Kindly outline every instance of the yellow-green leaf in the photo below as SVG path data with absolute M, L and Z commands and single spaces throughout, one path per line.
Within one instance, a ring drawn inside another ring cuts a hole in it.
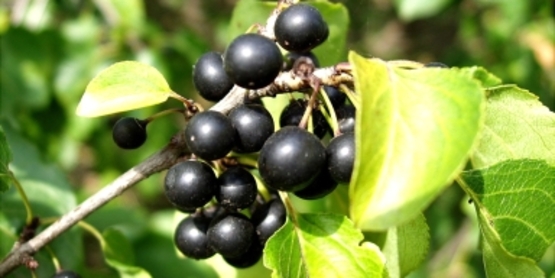
M 94 117 L 132 110 L 154 105 L 166 101 L 172 92 L 167 82 L 161 73 L 151 66 L 141 63 L 133 61 L 124 61 L 115 64 L 102 71 L 89 83 L 83 96 L 77 108 L 76 115 L 84 117 Z
M 376 278 L 386 277 L 386 271 L 384 265 L 385 260 L 377 246 L 369 242 L 362 242 L 363 236 L 361 232 L 353 226 L 352 222 L 344 216 L 331 214 L 299 214 L 289 218 L 282 228 L 275 233 L 267 242 L 264 252 L 264 265 L 273 270 L 272 277 L 286 277 L 290 278 L 299 277 L 347 277 Z
M 485 168 L 510 159 L 542 159 L 555 166 L 555 114 L 539 101 L 537 96 L 514 85 L 502 85 L 486 89 L 487 103 L 485 117 L 485 127 L 481 133 L 479 141 L 471 159 L 474 168 Z
M 379 59 L 367 59 L 351 52 L 349 59 L 354 68 L 355 88 L 361 99 L 361 109 L 357 109 L 356 144 L 357 150 L 353 175 L 351 180 L 349 196 L 351 201 L 350 214 L 356 226 L 366 230 L 385 230 L 403 223 L 417 216 L 454 178 L 463 168 L 483 122 L 484 94 L 477 81 L 455 70 L 431 68 L 413 69 L 405 69 L 397 68 Z

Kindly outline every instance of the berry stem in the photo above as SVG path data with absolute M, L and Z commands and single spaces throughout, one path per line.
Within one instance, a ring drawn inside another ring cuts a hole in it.
M 192 100 L 186 98 L 174 92 L 171 92 L 169 96 L 182 102 L 186 108 L 188 113 L 190 114 L 186 116 L 193 117 L 191 116 L 198 112 L 202 112 L 204 109 L 200 105 L 196 103 Z
M 76 224 L 92 235 L 98 240 L 102 248 L 104 248 L 105 244 L 105 241 L 102 235 L 95 227 L 84 221 L 80 221 Z
M 29 225 L 33 220 L 33 212 L 28 198 L 22 185 L 21 184 L 13 174 L 13 172 L 9 171 L 8 173 L 10 178 L 11 178 L 18 192 L 22 199 L 26 212 L 26 224 Z
M 263 197 L 264 201 L 267 202 L 270 200 L 271 200 L 271 195 L 267 188 L 257 174 L 251 172 L 256 182 L 257 189 L 259 194 Z
M 172 108 L 174 109 L 169 109 L 156 113 L 145 119 L 142 121 L 149 123 L 154 120 L 163 116 L 168 115 L 172 113 L 178 113 L 182 114 L 186 112 L 184 109 L 180 108 Z
M 294 223 L 296 227 L 297 225 L 296 212 L 290 199 L 288 193 L 283 191 L 279 191 L 279 195 L 282 201 L 286 208 L 287 214 L 291 219 Z
M 342 90 L 346 94 L 349 99 L 349 100 L 355 108 L 355 109 L 359 110 L 360 108 L 360 99 L 356 93 L 352 91 L 349 87 L 343 84 L 341 84 L 340 86 L 341 92 Z
M 322 88 L 320 90 L 320 96 L 324 101 L 327 108 L 327 111 L 324 107 L 320 106 L 320 110 L 325 117 L 328 122 L 331 126 L 333 131 L 334 137 L 340 134 L 337 117 L 335 110 L 329 98 Z
M 56 272 L 60 271 L 62 269 L 60 264 L 59 260 L 52 249 L 47 245 L 46 244 L 45 249 L 50 256 L 51 256 L 53 265 L 54 265 Z
M 314 89 L 307 104 L 307 106 L 302 118 L 300 122 L 299 123 L 299 127 L 305 129 L 312 113 L 313 108 L 316 103 L 317 98 L 319 91 L 319 87 L 321 86 L 315 86 L 318 87 Z
M 239 155 L 235 157 L 235 158 L 239 164 L 247 166 L 254 168 L 256 168 L 258 167 L 258 163 L 256 158 L 248 155 Z

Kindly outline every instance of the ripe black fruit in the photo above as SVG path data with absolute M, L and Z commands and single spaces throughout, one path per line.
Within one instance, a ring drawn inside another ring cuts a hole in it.
M 221 158 L 231 151 L 234 145 L 235 131 L 229 119 L 224 115 L 218 112 L 209 110 L 209 111 L 200 112 L 191 118 L 185 129 L 185 139 L 189 150 L 199 157 L 206 160 L 213 160 Z
M 346 95 L 339 90 L 338 88 L 324 85 L 324 90 L 334 108 L 337 108 L 344 104 L 344 103 L 346 99 Z
M 223 256 L 229 258 L 239 257 L 247 252 L 253 240 L 254 228 L 252 224 L 247 217 L 239 213 L 231 213 L 218 216 L 213 220 L 207 233 L 210 246 L 217 252 Z
M 234 85 L 230 78 L 227 75 L 224 69 L 222 56 L 216 52 L 209 52 L 202 55 L 195 64 L 193 71 L 193 82 L 195 87 L 203 98 L 212 101 L 219 101 L 227 94 Z
M 286 220 L 286 210 L 283 204 L 280 199 L 274 199 L 257 208 L 253 213 L 251 220 L 255 228 L 256 233 L 261 244 L 264 245 L 269 238 L 271 236 L 282 226 L 283 226 Z
M 235 210 L 249 207 L 256 199 L 257 191 L 256 182 L 253 176 L 246 169 L 239 167 L 234 167 L 228 169 L 219 176 L 218 180 L 219 186 L 219 190 L 216 194 L 216 198 L 221 207 L 231 210 Z
M 316 136 L 301 128 L 292 126 L 288 126 L 279 130 L 270 137 L 261 149 L 258 160 L 259 171 L 262 178 L 267 186 L 273 189 L 285 191 L 297 191 L 305 188 L 308 184 L 319 172 L 325 163 L 325 148 Z
M 280 116 L 280 127 L 291 126 L 298 126 L 303 116 L 307 106 L 307 101 L 303 100 L 295 100 L 285 107 Z M 314 134 L 320 138 L 324 137 L 327 132 L 331 129 L 328 123 L 322 113 L 318 110 L 312 110 L 312 119 Z
M 293 192 L 297 197 L 308 200 L 312 200 L 322 198 L 334 191 L 338 184 L 332 177 L 326 165 L 311 183 L 305 188 L 299 191 Z
M 70 270 L 62 270 L 56 273 L 56 274 L 51 277 L 53 278 L 81 278 L 81 276 L 75 272 L 74 272 Z
M 342 133 L 354 132 L 355 128 L 355 121 L 356 111 L 353 105 L 343 105 L 336 109 L 336 114 L 338 121 L 339 131 Z
M 298 52 L 306 52 L 323 43 L 327 38 L 329 34 L 328 26 L 317 9 L 311 6 L 303 4 L 297 4 L 289 7 L 280 13 L 276 20 L 274 30 L 278 43 L 286 50 Z
M 165 177 L 165 194 L 169 201 L 175 206 L 185 211 L 204 206 L 214 196 L 217 191 L 217 179 L 211 167 L 204 163 L 199 161 L 189 160 L 177 164 L 171 167 Z
M 237 257 L 231 258 L 224 257 L 224 260 L 229 264 L 237 268 L 247 268 L 252 266 L 258 262 L 262 256 L 263 252 L 263 247 L 258 240 L 258 238 L 254 233 L 252 242 L 248 250 L 242 255 Z
M 274 131 L 274 123 L 271 115 L 265 107 L 255 104 L 250 104 L 248 105 L 241 105 L 233 109 L 228 116 L 232 125 L 236 131 L 235 148 L 234 150 L 238 152 L 255 152 L 259 151 L 266 140 Z
M 355 156 L 355 148 L 354 133 L 346 133 L 333 138 L 330 142 L 326 149 L 326 153 L 328 158 L 328 168 L 333 179 L 340 183 L 348 183 L 351 177 Z
M 197 259 L 205 259 L 214 255 L 215 251 L 209 246 L 208 241 L 207 232 L 211 219 L 201 214 L 193 214 L 183 219 L 178 225 L 174 234 L 174 242 L 176 246 L 182 254 L 190 258 Z
M 135 149 L 141 146 L 147 139 L 146 126 L 148 123 L 148 121 L 140 120 L 136 118 L 128 117 L 123 117 L 117 121 L 113 127 L 112 134 L 113 139 L 116 144 L 121 148 L 126 149 Z
M 224 67 L 227 74 L 233 82 L 239 86 L 250 89 L 256 89 L 264 87 L 272 83 L 279 73 L 283 64 L 282 60 L 282 56 L 276 44 L 271 40 L 261 35 L 255 34 L 243 34 L 233 40 L 224 53 Z

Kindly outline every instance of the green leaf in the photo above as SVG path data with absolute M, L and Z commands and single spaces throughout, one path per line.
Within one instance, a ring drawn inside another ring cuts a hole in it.
M 341 61 L 345 61 L 347 52 L 346 45 L 347 36 L 349 32 L 349 16 L 348 11 L 342 3 L 333 3 L 326 1 L 320 2 L 306 2 L 309 4 L 317 8 L 321 13 L 329 28 L 329 35 L 327 39 L 324 43 L 313 50 L 314 53 L 318 58 L 321 67 L 334 65 Z
M 41 218 L 59 217 L 74 208 L 77 204 L 75 196 L 64 172 L 53 163 L 43 160 L 43 156 L 35 145 L 22 136 L 7 122 L 1 121 L 6 139 L 12 151 L 13 159 L 9 167 L 25 191 L 35 216 Z M 83 263 L 83 244 L 80 229 L 70 229 L 59 236 L 49 245 L 64 267 L 75 269 Z M 16 188 L 12 186 L 8 191 L 0 195 L 0 211 L 6 221 L 0 221 L 0 230 L 10 231 L 15 235 L 19 233 L 25 224 L 26 212 L 23 202 Z M 37 253 L 36 257 L 41 266 L 37 271 L 37 277 L 49 277 L 55 271 L 52 265 L 52 257 L 44 250 Z M 11 249 L 16 239 L 12 241 L 10 237 L 6 236 L 0 232 L 0 240 L 10 247 L 6 250 L 0 245 L 0 256 L 7 254 Z M 15 277 L 29 277 L 29 269 L 21 268 L 23 276 L 14 273 Z
M 104 240 L 102 243 L 102 248 L 107 264 L 109 265 L 118 271 L 121 277 L 133 277 L 138 278 L 147 277 L 151 277 L 149 273 L 143 269 L 134 265 L 134 255 L 132 247 L 126 237 L 119 231 L 112 228 L 108 228 L 101 234 Z
M 479 215 L 479 221 L 482 234 L 482 245 L 481 243 L 485 271 L 488 278 L 519 278 L 523 277 L 532 278 L 542 278 L 546 276 L 537 265 L 530 259 L 514 256 L 508 253 L 503 247 L 498 237 L 488 224 L 484 217 Z
M 427 256 L 430 242 L 430 238 L 429 229 L 424 215 L 420 214 L 414 219 L 406 223 L 396 227 L 390 228 L 387 233 L 384 246 L 381 248 L 386 258 L 386 267 L 388 271 L 389 277 L 393 278 L 398 277 L 404 277 L 417 268 L 423 263 Z
M 241 0 L 236 4 L 228 27 L 227 38 L 228 43 L 232 41 L 236 37 L 247 32 L 249 28 L 255 24 L 265 25 L 268 17 L 276 6 L 276 2 L 269 2 L 253 0 Z
M 325 214 L 296 214 L 288 219 L 285 225 L 269 239 L 264 250 L 264 265 L 273 270 L 272 277 L 380 277 L 384 274 L 384 259 L 379 250 L 376 246 L 368 242 L 360 244 L 363 239 L 361 232 L 353 227 L 352 222 L 343 215 Z
M 555 114 L 542 104 L 535 95 L 514 85 L 504 85 L 496 87 L 487 90 L 487 101 L 485 121 L 485 127 L 481 133 L 478 145 L 473 154 L 471 160 L 474 168 L 484 168 L 509 159 L 522 159 L 526 158 L 546 160 L 550 164 L 555 165 Z
M 501 85 L 502 84 L 502 80 L 497 77 L 483 68 L 478 66 L 475 66 L 471 67 L 467 67 L 458 69 L 459 71 L 468 76 L 480 82 L 481 83 L 483 88 L 486 88 L 494 86 Z
M 405 21 L 410 21 L 424 18 L 434 16 L 440 12 L 450 4 L 451 4 L 452 0 L 395 0 L 394 3 L 397 9 L 400 18 Z
M 160 72 L 148 65 L 132 61 L 117 62 L 101 72 L 89 83 L 83 96 L 77 108 L 76 114 L 85 117 L 94 117 L 136 109 L 154 105 L 166 101 L 172 92 L 167 82 Z
M 0 124 L 0 194 L 8 190 L 10 186 L 11 181 L 11 177 L 9 168 L 9 164 L 12 160 L 12 154 L 2 127 Z
M 385 230 L 403 223 L 417 216 L 454 178 L 464 166 L 479 130 L 482 126 L 484 97 L 478 83 L 457 71 L 433 68 L 425 68 L 412 70 L 396 68 L 379 59 L 366 59 L 352 52 L 349 59 L 354 68 L 355 87 L 361 99 L 361 109 L 357 109 L 356 143 L 357 152 L 349 194 L 351 203 L 350 214 L 356 226 L 366 230 Z
M 514 160 L 500 163 L 489 168 L 464 172 L 461 176 L 463 189 L 471 196 L 479 213 L 483 217 L 488 229 L 492 229 L 506 250 L 512 254 L 529 258 L 539 261 L 547 249 L 555 240 L 555 214 L 552 210 L 555 206 L 555 166 L 551 166 L 541 160 Z

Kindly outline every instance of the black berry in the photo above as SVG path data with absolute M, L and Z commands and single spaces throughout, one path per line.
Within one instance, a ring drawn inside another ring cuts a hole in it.
M 215 251 L 209 246 L 208 241 L 207 232 L 210 222 L 213 219 L 204 216 L 202 213 L 191 215 L 183 219 L 178 225 L 174 234 L 174 243 L 181 253 L 187 257 L 195 259 L 205 259 L 214 255 Z
M 148 123 L 147 121 L 136 119 L 138 118 L 127 117 L 123 117 L 117 121 L 113 127 L 112 132 L 112 136 L 114 141 L 120 148 L 127 149 L 135 149 L 141 146 L 147 139 L 146 126 Z
M 75 272 L 74 272 L 70 270 L 62 270 L 56 273 L 56 274 L 51 277 L 53 278 L 81 278 L 81 276 Z
M 276 44 L 271 40 L 261 35 L 255 34 L 243 34 L 233 40 L 224 53 L 224 67 L 227 74 L 233 82 L 239 86 L 250 89 L 256 89 L 264 87 L 272 83 L 279 73 L 282 66 L 282 56 Z
M 230 78 L 227 75 L 224 69 L 222 56 L 216 52 L 209 52 L 202 55 L 195 64 L 193 71 L 193 82 L 195 87 L 199 92 L 202 97 L 210 101 L 219 101 L 227 94 L 234 85 Z
M 344 103 L 346 99 L 346 95 L 339 90 L 338 88 L 324 85 L 324 90 L 334 108 L 337 108 L 344 104 Z
M 228 169 L 220 175 L 218 179 L 219 185 L 219 192 L 216 194 L 216 198 L 221 207 L 231 210 L 243 209 L 248 207 L 255 201 L 257 193 L 256 181 L 252 175 L 248 171 L 241 167 L 234 167 Z
M 234 145 L 235 131 L 229 119 L 224 115 L 218 112 L 208 110 L 197 114 L 191 118 L 185 129 L 185 139 L 189 150 L 199 157 L 206 160 L 213 160 L 221 158 L 231 151 Z
M 288 126 L 279 130 L 270 137 L 261 149 L 258 160 L 259 172 L 266 185 L 271 188 L 284 191 L 297 191 L 305 188 L 308 184 L 319 172 L 325 163 L 325 148 L 316 136 L 298 127 Z
M 326 149 L 326 153 L 328 158 L 328 168 L 333 179 L 340 183 L 348 183 L 350 180 L 353 168 L 355 156 L 355 148 L 354 133 L 346 133 L 333 138 L 330 142 Z
M 230 213 L 228 214 L 224 214 L 217 217 L 213 220 L 207 233 L 210 245 L 213 249 L 224 257 L 231 258 L 238 257 L 246 253 L 253 241 L 254 227 L 247 217 L 239 213 Z
M 228 116 L 232 125 L 236 131 L 235 148 L 234 150 L 238 152 L 255 152 L 259 151 L 266 140 L 274 131 L 274 123 L 271 115 L 265 107 L 255 104 L 250 104 L 248 105 L 241 105 L 233 109 Z
M 329 32 L 328 26 L 317 9 L 311 6 L 304 4 L 297 4 L 289 7 L 280 13 L 276 20 L 274 30 L 275 35 L 278 42 L 283 48 L 289 51 L 302 52 L 306 52 L 314 48 L 322 43 L 328 38 Z
M 214 197 L 217 191 L 217 179 L 211 167 L 204 163 L 199 161 L 189 160 L 177 164 L 171 167 L 165 177 L 165 194 L 168 200 L 175 206 L 185 211 L 204 206 L 209 201 Z
M 271 236 L 281 227 L 283 226 L 286 220 L 286 210 L 283 204 L 280 199 L 274 199 L 259 207 L 254 211 L 252 215 L 251 220 L 255 228 L 256 233 L 261 244 L 264 245 L 269 238 Z
M 339 131 L 342 133 L 354 132 L 355 128 L 355 121 L 356 111 L 353 105 L 343 105 L 336 109 L 336 114 L 338 121 Z
M 297 197 L 308 200 L 312 200 L 322 198 L 327 195 L 334 191 L 338 184 L 332 177 L 326 165 L 311 183 L 305 188 L 299 191 L 293 192 Z
M 237 268 L 247 268 L 252 266 L 258 262 L 262 256 L 263 252 L 263 247 L 258 240 L 257 236 L 254 233 L 251 242 L 251 244 L 248 250 L 243 254 L 241 256 L 229 258 L 224 256 L 224 260 L 229 264 Z
M 303 100 L 295 100 L 285 107 L 280 116 L 280 127 L 291 126 L 298 126 L 305 112 L 307 105 L 307 101 Z M 320 138 L 324 137 L 327 132 L 331 130 L 330 126 L 323 115 L 320 110 L 312 109 L 312 119 L 314 134 Z

